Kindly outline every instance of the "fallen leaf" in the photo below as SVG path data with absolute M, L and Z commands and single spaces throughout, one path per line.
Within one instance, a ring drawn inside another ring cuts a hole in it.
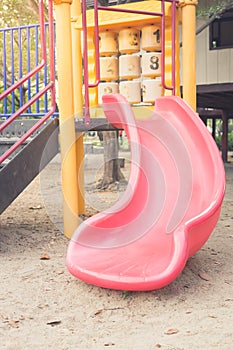
M 161 348 L 163 346 L 160 344 L 156 344 L 155 347 L 157 348 Z
M 18 320 L 14 321 L 15 320 L 10 320 L 7 322 L 10 327 L 15 328 L 19 328 L 19 321 Z
M 180 331 L 179 330 L 175 328 L 173 329 L 169 329 L 164 333 L 167 335 L 171 335 L 176 334 Z
M 64 270 L 57 270 L 55 273 L 59 275 L 63 274 L 64 272 Z
M 112 342 L 108 342 L 103 344 L 105 345 L 103 346 L 114 346 L 116 344 Z
M 97 310 L 94 314 L 95 316 L 101 314 L 103 310 L 104 309 L 101 309 Z
M 32 206 L 28 208 L 31 210 L 38 210 L 42 209 L 42 206 L 40 205 L 36 206 Z
M 211 279 L 211 275 L 210 277 L 207 273 L 203 272 L 199 272 L 201 273 L 198 273 L 198 276 L 202 279 L 206 281 L 210 281 Z
M 218 317 L 212 314 L 209 314 L 208 317 L 212 318 L 216 318 Z
M 229 285 L 231 285 L 231 282 L 226 280 L 223 282 Z
M 45 253 L 46 254 L 42 254 L 40 257 L 40 260 L 50 260 L 50 256 L 49 255 Z
M 124 299 L 128 298 L 131 294 L 131 292 L 129 291 L 123 291 L 122 294 L 122 299 Z
M 61 320 L 57 320 L 53 321 L 47 322 L 47 325 L 54 326 L 61 324 Z

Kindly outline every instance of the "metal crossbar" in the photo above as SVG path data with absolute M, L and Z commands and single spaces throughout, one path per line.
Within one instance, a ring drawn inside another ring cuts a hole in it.
M 42 126 L 47 119 L 54 115 L 56 108 L 55 91 L 54 38 L 54 26 L 53 17 L 52 0 L 49 0 L 48 4 L 49 22 L 45 26 L 44 15 L 44 2 L 41 0 L 39 1 L 40 19 L 40 25 L 25 26 L 18 28 L 18 43 L 20 50 L 18 60 L 19 68 L 18 72 L 19 78 L 16 83 L 14 79 L 15 71 L 15 64 L 14 41 L 17 37 L 14 37 L 14 31 L 16 27 L 9 32 L 11 39 L 10 44 L 11 66 L 11 86 L 7 88 L 7 61 L 6 44 L 8 29 L 3 30 L 3 53 L 4 84 L 3 88 L 4 90 L 0 95 L 0 101 L 3 100 L 3 112 L 6 112 L 5 116 L 8 117 L 0 126 L 0 132 L 4 129 L 19 116 L 27 115 L 32 116 L 32 107 L 34 107 L 36 116 L 42 116 L 34 126 L 29 130 L 10 148 L 0 157 L 0 164 L 6 159 L 23 143 L 38 129 Z M 23 68 L 22 45 L 23 37 L 21 32 L 26 29 L 27 55 L 27 73 L 23 76 Z M 33 63 L 31 59 L 30 50 L 32 46 L 32 39 L 34 39 L 35 53 L 34 62 L 35 66 L 32 68 Z M 7 103 L 10 97 L 12 108 L 10 116 L 8 114 Z M 24 95 L 23 90 L 26 83 L 27 85 L 27 100 L 24 104 Z M 19 91 L 19 105 L 17 109 L 15 101 L 16 91 Z M 46 42 L 49 41 L 49 53 L 47 53 Z M 40 81 L 41 75 L 44 79 L 40 87 Z M 48 30 L 48 39 L 46 36 L 46 27 Z M 48 60 L 49 62 L 49 79 L 48 76 Z M 32 85 L 32 80 L 35 84 L 35 89 Z M 32 36 L 32 27 L 34 32 Z M 43 101 L 40 100 L 43 96 Z M 42 101 L 43 103 L 43 111 L 42 108 Z
M 125 8 L 106 7 L 98 5 L 98 0 L 94 0 L 94 19 L 95 23 L 94 42 L 96 54 L 95 53 L 96 63 L 96 82 L 91 84 L 89 83 L 88 78 L 88 55 L 87 32 L 87 25 L 86 12 L 87 8 L 86 4 L 86 0 L 82 0 L 82 13 L 83 35 L 83 51 L 84 73 L 84 90 L 85 94 L 84 98 L 85 104 L 85 113 L 84 115 L 87 126 L 90 122 L 90 113 L 89 92 L 89 88 L 97 87 L 100 82 L 100 74 L 99 51 L 99 35 L 98 12 L 99 10 L 108 11 L 130 13 L 157 16 L 161 16 L 161 23 L 162 31 L 161 29 L 162 49 L 162 74 L 161 78 L 163 87 L 168 90 L 171 90 L 173 95 L 175 95 L 175 78 L 175 64 L 176 54 L 175 49 L 176 27 L 176 5 L 179 0 L 161 0 L 161 12 L 153 12 L 133 10 Z M 172 83 L 171 86 L 167 86 L 165 79 L 165 14 L 165 2 L 170 2 L 172 6 L 172 49 L 172 75 L 171 79 Z

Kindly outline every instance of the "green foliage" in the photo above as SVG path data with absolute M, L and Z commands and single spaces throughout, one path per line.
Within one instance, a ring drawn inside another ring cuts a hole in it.
M 233 132 L 229 132 L 228 135 L 228 149 L 229 151 L 233 151 Z M 219 149 L 222 150 L 222 146 L 221 142 L 222 138 L 222 134 L 218 134 L 215 139 L 216 142 Z
M 219 149 L 222 150 L 222 121 L 221 119 L 217 119 L 216 122 L 216 131 L 215 140 Z M 229 119 L 228 124 L 228 149 L 229 151 L 233 151 L 233 119 Z M 208 129 L 211 130 L 212 130 L 212 122 L 210 118 L 208 121 Z
M 0 28 L 12 27 L 16 27 L 40 22 L 39 21 L 39 17 L 38 0 L 0 0 Z M 11 67 L 12 63 L 10 59 L 11 55 L 10 37 L 10 33 L 6 33 L 6 46 L 7 47 L 3 48 L 3 40 L 1 40 L 0 45 L 0 64 L 3 65 L 3 51 L 6 50 L 7 61 L 6 64 L 7 74 L 9 81 L 7 81 L 7 86 L 11 85 L 12 80 L 17 81 L 18 77 L 17 66 L 19 51 L 20 50 L 22 51 L 23 63 L 23 75 L 26 71 L 27 44 L 26 35 L 26 31 L 23 33 L 22 31 L 22 47 L 19 47 L 18 36 L 15 32 L 13 43 L 15 75 L 13 80 L 11 76 L 12 69 Z M 32 56 L 35 56 L 35 42 L 32 34 L 30 49 L 32 57 L 31 59 L 33 63 L 36 59 Z M 0 75 L 0 81 L 3 81 L 3 72 L 1 68 Z
M 38 23 L 38 2 L 35 0 L 1 0 L 0 5 L 0 26 L 1 28 L 8 27 L 24 25 L 35 23 Z
M 233 7 L 233 0 L 221 0 L 217 1 L 210 1 L 209 4 L 212 4 L 208 6 L 208 2 L 203 6 L 204 3 L 201 1 L 199 1 L 199 5 L 197 7 L 197 16 L 200 17 L 207 17 L 209 18 L 213 16 L 216 18 L 221 15 L 221 13 L 226 9 L 231 9 L 229 8 Z

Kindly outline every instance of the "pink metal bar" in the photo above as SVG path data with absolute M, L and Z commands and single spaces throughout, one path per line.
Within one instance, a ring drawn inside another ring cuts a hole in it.
M 46 63 L 46 49 L 45 32 L 45 28 L 44 11 L 44 0 L 39 0 L 39 12 L 40 30 L 41 48 L 41 52 L 42 58 Z M 49 0 L 49 8 L 51 5 L 51 0 Z M 51 25 L 51 23 L 48 24 Z
M 52 109 L 42 118 L 30 129 L 13 145 L 0 157 L 0 164 L 10 156 L 13 152 L 17 150 L 17 148 L 25 142 L 36 130 L 44 124 L 44 122 L 52 116 L 55 110 Z
M 100 79 L 99 49 L 99 37 L 98 14 L 98 10 L 116 12 L 120 12 L 138 14 L 153 16 L 160 16 L 162 24 L 161 32 L 162 48 L 162 63 L 161 61 L 162 69 L 162 84 L 165 89 L 172 90 L 172 94 L 175 95 L 175 86 L 176 72 L 175 68 L 176 58 L 175 44 L 176 36 L 176 5 L 180 0 L 161 0 L 161 12 L 154 12 L 144 11 L 110 7 L 98 6 L 98 0 L 94 0 L 94 16 L 95 24 L 94 41 L 96 53 L 96 82 L 92 84 L 89 84 L 88 77 L 88 56 L 87 33 L 86 6 L 86 0 L 82 0 L 82 12 L 83 34 L 83 48 L 84 70 L 84 85 L 85 97 L 84 95 L 85 103 L 85 122 L 88 123 L 90 122 L 89 90 L 90 87 L 95 87 L 99 85 Z M 170 2 L 172 5 L 172 85 L 170 86 L 167 85 L 165 79 L 165 27 L 166 23 L 165 18 L 165 2 Z
M 55 57 L 54 38 L 54 32 L 53 13 L 53 5 L 52 1 L 49 1 L 49 9 L 48 7 L 49 15 L 49 50 L 50 70 L 50 81 L 52 85 L 51 86 L 51 107 L 53 111 L 54 112 L 55 112 L 56 106 L 56 100 L 55 81 Z
M 98 86 L 100 82 L 100 71 L 99 52 L 99 33 L 98 14 L 98 0 L 94 0 L 94 20 L 95 24 L 94 37 L 95 53 L 96 71 L 96 82 L 91 84 L 88 84 L 89 88 Z
M 95 51 L 96 73 L 96 82 L 91 84 L 89 84 L 88 73 L 88 52 L 87 35 L 87 31 L 86 8 L 86 0 L 82 0 L 82 12 L 83 34 L 83 50 L 84 72 L 84 92 L 85 110 L 84 115 L 85 123 L 88 124 L 90 123 L 90 113 L 89 92 L 89 88 L 97 87 L 99 85 L 100 79 L 100 73 L 99 52 L 99 36 L 98 13 L 98 1 L 96 0 L 94 2 L 94 18 L 95 24 L 94 39 Z
M 84 97 L 85 109 L 84 113 L 85 123 L 89 124 L 90 122 L 90 113 L 89 94 L 89 90 L 88 71 L 88 52 L 87 33 L 87 29 L 86 10 L 86 0 L 82 0 L 82 17 L 83 37 L 83 56 L 84 76 Z
M 162 74 L 161 78 L 162 82 L 162 86 L 166 89 L 167 89 L 171 90 L 172 88 L 167 85 L 166 86 L 165 77 L 165 15 L 164 17 L 165 9 L 165 4 L 164 0 L 161 0 L 162 14 L 163 12 L 162 21 L 161 35 L 162 45 L 162 63 L 161 61 L 162 67 Z
M 46 86 L 39 92 L 35 95 L 21 107 L 13 114 L 3 123 L 0 126 L 0 132 L 3 130 L 20 115 L 29 107 L 34 103 L 50 89 L 54 85 L 53 81 Z
M 117 12 L 127 13 L 138 14 L 154 16 L 162 16 L 162 13 L 160 12 L 151 12 L 147 11 L 135 10 L 120 8 L 116 8 L 109 6 L 111 7 L 98 6 L 98 10 L 102 10 L 106 11 Z
M 175 95 L 176 81 L 176 43 L 176 1 L 173 1 L 172 4 L 172 85 L 173 89 L 172 90 L 172 94 Z
M 176 69 L 175 71 L 176 55 L 175 47 L 176 33 L 176 12 L 175 14 L 177 0 L 161 0 L 162 12 L 163 13 L 162 20 L 162 31 L 161 35 L 162 45 L 162 84 L 164 88 L 168 90 L 172 90 L 172 94 L 175 95 L 175 82 L 176 76 L 175 78 Z M 172 3 L 172 86 L 168 86 L 166 83 L 165 78 L 165 15 L 164 17 L 165 9 L 165 2 L 168 1 Z
M 4 98 L 20 86 L 26 81 L 34 75 L 44 67 L 45 63 L 43 60 L 42 61 L 38 66 L 33 69 L 23 77 L 19 80 L 15 84 L 11 86 L 7 89 L 1 94 L 0 95 L 0 100 L 4 99 Z

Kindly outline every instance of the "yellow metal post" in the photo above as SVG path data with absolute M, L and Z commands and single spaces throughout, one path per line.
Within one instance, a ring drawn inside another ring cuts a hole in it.
M 196 6 L 199 2 L 196 0 L 180 0 L 180 5 L 182 9 L 182 70 L 183 92 L 183 97 L 186 102 L 196 111 L 196 33 Z
M 73 76 L 73 85 L 74 107 L 74 111 L 75 117 L 82 117 L 82 108 L 83 104 L 82 97 L 82 63 L 81 42 L 80 31 L 75 28 L 75 25 L 78 17 L 81 13 L 81 5 L 80 0 L 73 0 L 71 7 L 71 23 L 72 45 L 72 54 Z M 78 185 L 78 210 L 79 214 L 85 214 L 84 186 L 84 154 L 83 133 L 77 133 L 76 148 L 77 163 Z
M 71 17 L 70 8 L 72 0 L 54 0 L 55 7 L 56 25 L 57 70 L 58 76 L 58 97 L 60 128 L 60 141 L 62 168 L 62 181 L 63 201 L 64 223 L 64 233 L 67 237 L 71 237 L 78 224 L 78 189 L 76 157 L 76 143 L 74 119 L 73 85 L 72 58 L 71 24 L 70 19 Z

